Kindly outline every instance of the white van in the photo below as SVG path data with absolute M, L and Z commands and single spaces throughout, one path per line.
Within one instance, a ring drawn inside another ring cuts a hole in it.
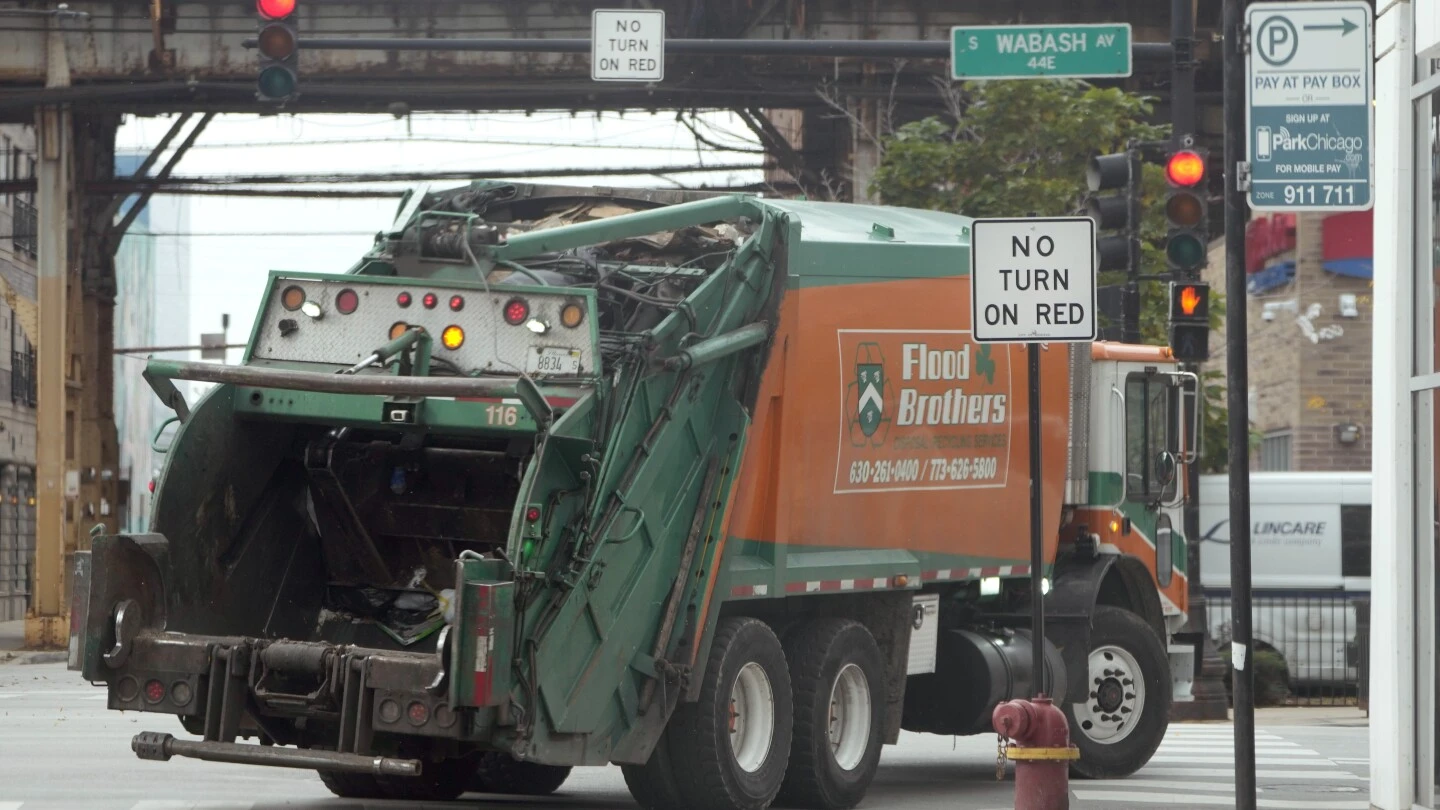
M 1255 616 L 1254 633 L 1257 649 L 1271 648 L 1285 656 L 1292 683 L 1353 683 L 1357 677 L 1356 617 L 1353 600 L 1370 596 L 1370 552 L 1371 474 L 1367 472 L 1323 473 L 1276 472 L 1251 474 L 1252 602 Z M 1201 584 L 1209 601 L 1207 613 L 1212 636 L 1228 642 L 1230 581 L 1228 477 L 1222 474 L 1201 477 L 1200 518 Z

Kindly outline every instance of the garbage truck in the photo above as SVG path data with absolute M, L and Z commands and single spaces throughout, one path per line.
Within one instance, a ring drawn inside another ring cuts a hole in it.
M 1079 751 L 1075 775 L 1109 779 L 1139 770 L 1154 753 L 1194 668 L 1192 649 L 1173 640 L 1185 617 L 1184 467 L 1196 462 L 1195 383 L 1164 347 L 1101 342 L 1041 345 L 1045 639 L 1032 638 L 1025 347 L 974 343 L 969 332 L 969 217 L 940 212 L 735 194 L 484 182 L 410 193 L 370 251 L 347 272 L 271 271 L 241 364 L 149 360 L 142 376 L 175 415 L 147 534 L 95 535 L 73 565 L 69 667 L 106 690 L 109 709 L 178 716 L 179 728 L 140 731 L 131 742 L 136 756 L 312 769 L 336 795 L 442 801 L 469 791 L 540 795 L 560 789 L 574 767 L 616 765 L 643 808 L 853 807 L 867 794 L 884 747 L 907 733 L 986 735 L 997 702 L 1033 695 L 1035 647 Z M 175 384 L 183 379 L 209 385 L 192 403 Z

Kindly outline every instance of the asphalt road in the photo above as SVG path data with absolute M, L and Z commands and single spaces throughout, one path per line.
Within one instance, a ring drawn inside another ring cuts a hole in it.
M 218 764 L 178 758 L 166 763 L 139 761 L 130 750 L 129 738 L 141 730 L 165 731 L 188 738 L 173 717 L 106 711 L 103 690 L 89 686 L 59 663 L 25 664 L 0 664 L 0 810 L 40 810 L 79 808 L 90 810 L 264 810 L 271 808 L 330 810 L 413 807 L 460 808 L 635 808 L 617 768 L 578 768 L 557 795 L 540 800 L 470 795 L 458 802 L 437 804 L 344 800 L 333 798 L 310 771 Z M 1367 810 L 1368 741 L 1362 713 L 1353 709 L 1315 711 L 1290 709 L 1262 711 L 1257 742 L 1261 809 Z M 997 810 L 1013 808 L 1013 770 L 1004 783 L 994 781 L 995 736 L 953 739 L 905 733 L 899 745 L 886 748 L 878 777 L 862 807 L 901 810 Z M 1074 810 L 1234 807 L 1231 732 L 1229 724 L 1175 724 L 1152 762 L 1128 780 L 1071 782 Z

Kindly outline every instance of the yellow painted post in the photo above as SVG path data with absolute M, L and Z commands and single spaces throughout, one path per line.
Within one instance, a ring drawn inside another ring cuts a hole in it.
M 70 196 L 73 148 L 69 109 L 45 106 L 37 113 L 37 180 L 39 339 L 37 350 L 37 474 L 36 551 L 32 602 L 26 625 L 26 644 L 32 648 L 64 647 L 68 639 L 68 621 L 64 571 L 66 412 L 67 346 Z

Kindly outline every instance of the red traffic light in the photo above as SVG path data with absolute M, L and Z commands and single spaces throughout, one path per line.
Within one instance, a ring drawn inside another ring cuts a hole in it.
M 1196 185 L 1204 179 L 1205 171 L 1205 161 L 1198 153 L 1188 150 L 1181 150 L 1171 155 L 1167 163 L 1166 170 L 1167 178 L 1172 184 L 1188 187 Z
M 256 0 L 256 6 L 257 12 L 267 19 L 274 20 L 285 18 L 294 13 L 298 0 Z

